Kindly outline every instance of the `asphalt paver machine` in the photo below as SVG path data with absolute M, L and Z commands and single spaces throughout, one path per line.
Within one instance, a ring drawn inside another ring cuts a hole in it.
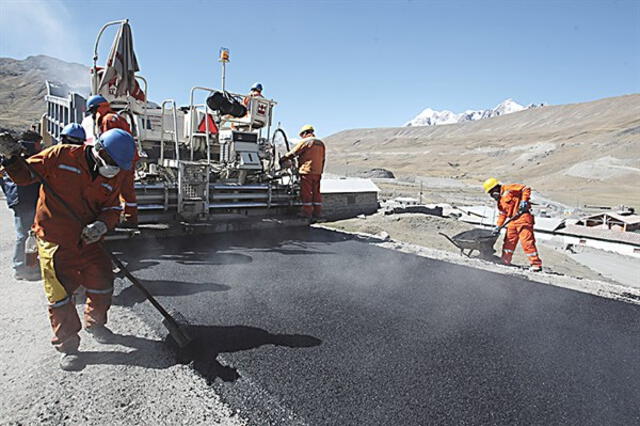
M 224 90 L 226 65 L 229 60 L 228 51 L 221 48 L 222 88 L 191 87 L 188 105 L 178 106 L 174 99 L 167 99 L 158 104 L 148 100 L 149 83 L 139 74 L 128 19 L 106 23 L 99 32 L 95 44 L 91 81 L 91 93 L 104 96 L 116 112 L 128 120 L 141 157 L 137 164 L 135 182 L 140 223 L 171 223 L 196 224 L 234 217 L 285 217 L 291 215 L 299 204 L 299 180 L 294 167 L 280 169 L 279 158 L 290 149 L 286 134 L 281 128 L 272 129 L 273 110 L 277 104 L 274 100 L 256 96 L 245 99 L 242 95 Z M 77 122 L 84 114 L 84 98 L 76 93 L 64 93 L 54 84 L 47 83 L 47 110 L 43 117 L 43 138 L 58 143 L 62 127 L 71 122 Z M 113 26 L 117 27 L 117 33 L 104 68 L 98 66 L 98 52 L 101 39 L 106 29 Z M 222 108 L 211 108 L 213 99 L 221 99 L 227 104 L 247 106 L 243 114 L 230 114 Z M 95 141 L 97 131 L 89 114 L 83 118 L 81 123 L 87 133 L 87 144 Z

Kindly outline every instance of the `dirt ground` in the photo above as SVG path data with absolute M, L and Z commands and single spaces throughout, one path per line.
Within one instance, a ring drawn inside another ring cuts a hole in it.
M 4 278 L 0 283 L 3 296 L 0 300 L 0 386 L 0 425 L 42 424 L 47 425 L 78 425 L 82 424 L 103 425 L 125 424 L 130 425 L 193 424 L 242 425 L 243 421 L 225 405 L 211 388 L 187 366 L 176 364 L 173 354 L 165 347 L 160 338 L 129 309 L 117 306 L 111 308 L 109 325 L 119 336 L 115 345 L 98 345 L 85 333 L 81 331 L 81 350 L 87 352 L 88 365 L 80 372 L 63 372 L 58 366 L 59 356 L 50 344 L 51 333 L 42 282 L 15 281 L 10 263 L 13 247 L 12 213 L 1 199 L 0 220 L 3 226 L 0 235 L 0 250 L 2 257 L 0 272 Z
M 451 236 L 474 228 L 472 225 L 452 219 L 420 214 L 403 214 L 385 215 L 381 213 L 376 214 L 362 218 L 358 218 L 326 223 L 327 227 L 339 230 L 376 235 L 387 233 L 391 239 L 453 253 L 460 253 L 459 249 L 454 246 L 439 233 L 441 232 Z M 580 278 L 604 281 L 612 281 L 578 263 L 556 248 L 538 242 L 538 248 L 546 270 L 556 273 Z M 513 260 L 513 264 L 521 266 L 527 266 L 528 262 L 520 246 L 516 250 Z M 493 248 L 499 253 L 502 246 L 502 239 L 500 237 Z M 476 251 L 471 257 L 477 257 Z

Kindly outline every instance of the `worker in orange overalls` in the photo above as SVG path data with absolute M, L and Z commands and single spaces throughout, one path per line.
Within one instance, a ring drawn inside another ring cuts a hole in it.
M 300 130 L 299 135 L 302 139 L 294 148 L 280 159 L 281 166 L 293 158 L 298 157 L 298 171 L 301 179 L 300 186 L 302 207 L 300 216 L 307 218 L 321 218 L 322 210 L 322 197 L 320 191 L 320 184 L 325 162 L 325 146 L 322 140 L 315 137 L 313 125 L 305 125 Z
M 519 239 L 523 249 L 529 260 L 531 271 L 542 271 L 542 262 L 537 251 L 533 227 L 534 218 L 530 211 L 530 203 L 531 189 L 525 185 L 519 184 L 502 185 L 496 178 L 489 178 L 483 183 L 484 191 L 497 201 L 499 215 L 494 233 L 498 233 L 500 228 L 508 218 L 515 218 L 507 224 L 505 237 L 503 245 L 502 258 L 505 264 L 510 264 Z
M 112 110 L 108 101 L 102 95 L 94 95 L 87 100 L 87 109 L 93 116 L 95 126 L 98 130 L 98 136 L 103 133 L 111 129 L 118 128 L 126 131 L 132 134 L 129 124 L 125 118 L 116 113 Z M 136 149 L 133 166 L 131 170 L 125 173 L 126 177 L 121 194 L 121 200 L 123 207 L 123 221 L 122 225 L 134 228 L 138 226 L 138 218 L 137 199 L 134 186 L 136 162 L 140 159 Z
M 80 340 L 79 333 L 81 325 L 71 296 L 79 286 L 85 287 L 87 299 L 84 314 L 85 329 L 100 343 L 109 343 L 114 335 L 105 327 L 113 289 L 113 276 L 110 258 L 101 245 L 97 243 L 109 229 L 115 226 L 120 216 L 119 194 L 125 179 L 124 171 L 131 170 L 136 145 L 131 135 L 120 129 L 113 129 L 102 134 L 95 146 L 57 144 L 27 159 L 27 163 L 47 182 L 50 188 L 41 187 L 37 204 L 33 229 L 37 237 L 38 250 L 45 291 L 49 303 L 48 310 L 54 336 L 51 341 L 55 348 L 62 353 L 60 365 L 63 370 L 80 370 L 84 365 L 78 351 Z M 3 167 L 17 185 L 27 185 L 39 181 L 19 157 L 20 149 L 15 140 L 6 132 L 0 135 L 0 155 L 4 156 Z M 71 214 L 64 203 L 71 207 L 82 223 Z M 54 191 L 64 202 L 54 196 Z

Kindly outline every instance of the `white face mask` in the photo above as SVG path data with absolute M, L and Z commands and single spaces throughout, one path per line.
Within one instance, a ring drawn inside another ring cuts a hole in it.
M 108 165 L 104 159 L 99 155 L 99 151 L 94 146 L 93 150 L 94 156 L 101 165 L 99 166 L 98 171 L 99 174 L 108 179 L 115 177 L 119 173 L 120 169 L 118 166 Z

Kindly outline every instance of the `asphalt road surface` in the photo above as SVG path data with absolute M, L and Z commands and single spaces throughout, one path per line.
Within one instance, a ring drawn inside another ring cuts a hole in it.
M 378 248 L 366 241 L 322 230 L 303 229 L 229 236 L 197 234 L 178 239 L 142 240 L 111 245 L 162 302 L 183 313 L 193 325 L 195 338 L 192 367 L 215 387 L 226 401 L 252 424 L 369 425 L 479 424 L 638 424 L 640 420 L 640 307 L 507 276 Z M 130 306 L 158 329 L 159 317 L 136 289 L 120 280 L 115 303 Z

